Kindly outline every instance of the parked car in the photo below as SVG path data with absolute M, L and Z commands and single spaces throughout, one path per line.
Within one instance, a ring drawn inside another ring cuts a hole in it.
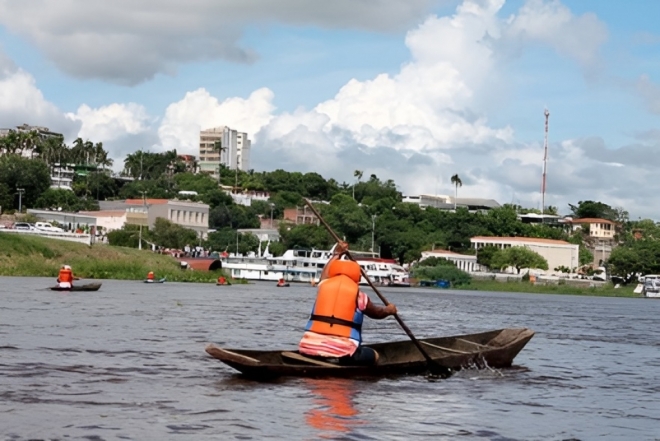
M 13 229 L 18 230 L 22 230 L 31 231 L 35 229 L 33 225 L 26 222 L 18 222 L 13 224 Z
M 60 233 L 64 232 L 64 230 L 58 227 L 56 227 L 47 222 L 37 222 L 35 225 L 36 230 L 40 231 L 51 232 L 56 232 Z

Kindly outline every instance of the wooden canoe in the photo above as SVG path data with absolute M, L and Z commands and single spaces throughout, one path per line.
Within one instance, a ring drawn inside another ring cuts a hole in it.
M 98 291 L 102 284 L 100 283 L 90 283 L 92 284 L 80 285 L 75 285 L 70 288 L 62 288 L 58 286 L 50 287 L 50 290 L 55 291 L 69 291 L 73 292 L 92 291 Z
M 162 278 L 158 280 L 151 280 L 153 281 L 145 280 L 144 279 L 144 283 L 152 284 L 159 283 L 165 283 L 166 279 L 167 278 Z
M 410 340 L 366 345 L 378 351 L 380 356 L 377 366 L 351 366 L 335 364 L 331 359 L 320 359 L 305 356 L 294 351 L 268 351 L 233 349 L 224 349 L 211 344 L 205 349 L 208 354 L 237 370 L 248 377 L 261 380 L 284 376 L 329 377 L 369 377 L 396 374 L 419 374 L 427 371 L 427 364 L 423 356 Z M 473 334 L 423 339 L 419 340 L 437 364 L 457 370 L 470 366 L 499 368 L 510 367 L 515 357 L 533 336 L 535 331 L 525 328 L 511 328 Z

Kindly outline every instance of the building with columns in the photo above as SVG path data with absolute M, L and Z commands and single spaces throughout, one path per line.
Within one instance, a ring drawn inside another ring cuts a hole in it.
M 250 156 L 251 142 L 248 137 L 247 133 L 237 131 L 226 126 L 222 126 L 200 131 L 199 152 L 199 161 L 198 166 L 200 172 L 208 173 L 218 180 L 219 166 L 221 164 L 232 170 L 237 170 L 247 171 L 250 167 Z M 222 145 L 220 151 L 215 147 L 218 142 Z

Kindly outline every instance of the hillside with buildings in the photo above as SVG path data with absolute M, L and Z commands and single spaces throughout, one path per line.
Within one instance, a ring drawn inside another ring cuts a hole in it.
M 332 244 L 315 215 L 304 206 L 303 197 L 315 201 L 323 216 L 355 249 L 372 251 L 406 264 L 431 256 L 442 256 L 468 272 L 492 270 L 482 249 L 524 247 L 542 256 L 549 266 L 546 272 L 558 274 L 592 270 L 614 261 L 616 271 L 634 271 L 634 265 L 626 265 L 632 258 L 621 259 L 623 253 L 634 253 L 642 244 L 660 239 L 653 221 L 630 221 L 625 211 L 600 202 L 580 201 L 562 216 L 556 207 L 547 207 L 541 212 L 468 195 L 443 195 L 402 195 L 392 180 L 382 180 L 373 174 L 363 180 L 363 171 L 356 170 L 354 182 L 338 182 L 313 172 L 255 171 L 249 168 L 251 143 L 247 134 L 224 126 L 201 131 L 199 139 L 199 157 L 178 154 L 174 151 L 156 153 L 140 150 L 127 155 L 121 173 L 110 171 L 113 162 L 101 144 L 77 139 L 68 147 L 61 136 L 44 128 L 25 125 L 0 133 L 0 203 L 3 214 L 26 213 L 70 231 L 88 235 L 90 243 L 104 243 L 153 248 L 180 248 L 185 245 L 243 254 L 257 251 L 267 243 L 271 253 L 277 255 L 296 247 L 328 249 Z M 181 228 L 187 234 L 171 235 L 154 233 L 157 222 Z M 10 229 L 17 220 L 5 217 L 2 226 Z

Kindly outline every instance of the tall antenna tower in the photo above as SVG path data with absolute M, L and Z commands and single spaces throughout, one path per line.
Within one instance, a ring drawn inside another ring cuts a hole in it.
M 541 209 L 541 214 L 544 214 L 545 203 L 546 181 L 547 168 L 548 148 L 548 130 L 549 112 L 546 108 L 544 112 L 545 118 L 545 126 L 544 149 L 543 170 L 541 192 L 542 196 Z

